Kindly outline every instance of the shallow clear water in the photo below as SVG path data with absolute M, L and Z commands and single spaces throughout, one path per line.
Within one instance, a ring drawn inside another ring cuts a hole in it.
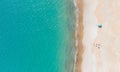
M 1 0 L 0 3 L 0 72 L 72 72 L 73 65 L 74 41 L 74 6 L 72 0 Z

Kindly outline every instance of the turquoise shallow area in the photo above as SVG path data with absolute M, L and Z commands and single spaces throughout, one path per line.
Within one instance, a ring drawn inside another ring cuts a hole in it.
M 0 0 L 0 72 L 72 72 L 73 65 L 74 41 L 74 8 L 72 0 Z

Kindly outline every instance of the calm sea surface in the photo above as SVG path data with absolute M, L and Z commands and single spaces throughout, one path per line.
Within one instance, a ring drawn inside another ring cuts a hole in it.
M 74 24 L 75 18 L 73 1 L 71 0 L 0 0 L 0 72 L 72 72 L 73 67 L 74 45 Z

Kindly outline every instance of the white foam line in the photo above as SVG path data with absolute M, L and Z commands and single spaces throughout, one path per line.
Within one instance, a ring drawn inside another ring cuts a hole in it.
M 78 33 L 78 12 L 77 5 L 75 0 L 73 0 L 74 5 L 76 9 L 75 12 L 76 16 L 75 14 L 76 18 L 75 29 L 75 49 L 74 62 L 74 67 L 73 72 L 75 72 L 76 68 L 76 61 L 77 55 L 78 51 L 77 53 L 78 41 L 77 37 Z

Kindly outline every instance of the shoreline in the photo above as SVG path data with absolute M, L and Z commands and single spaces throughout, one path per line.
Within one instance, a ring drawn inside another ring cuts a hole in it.
M 75 19 L 76 17 L 75 21 L 76 19 L 75 24 L 75 51 L 74 64 L 74 71 L 72 72 L 82 72 L 82 58 L 84 50 L 82 41 L 83 39 L 83 0 L 72 0 L 74 1 L 74 5 L 76 10 L 75 12 L 76 16 Z
M 120 72 L 120 68 L 119 70 L 120 64 L 120 45 L 119 46 L 120 40 L 120 29 L 119 31 L 120 25 L 119 26 L 120 21 L 119 18 L 120 12 L 120 8 L 119 10 L 120 5 L 120 1 L 107 1 L 101 0 L 103 1 L 93 0 L 95 1 L 84 0 L 84 10 L 80 7 L 83 7 L 81 3 L 80 5 L 79 2 L 81 1 L 75 0 L 76 4 L 76 24 L 76 33 L 75 31 L 76 37 L 75 36 L 76 44 L 76 48 L 75 61 L 75 65 L 74 72 Z M 102 24 L 103 26 L 102 28 L 98 28 L 97 24 Z M 84 30 L 83 28 L 84 26 Z M 81 12 L 83 13 L 80 13 Z M 80 50 L 81 49 L 83 50 Z

